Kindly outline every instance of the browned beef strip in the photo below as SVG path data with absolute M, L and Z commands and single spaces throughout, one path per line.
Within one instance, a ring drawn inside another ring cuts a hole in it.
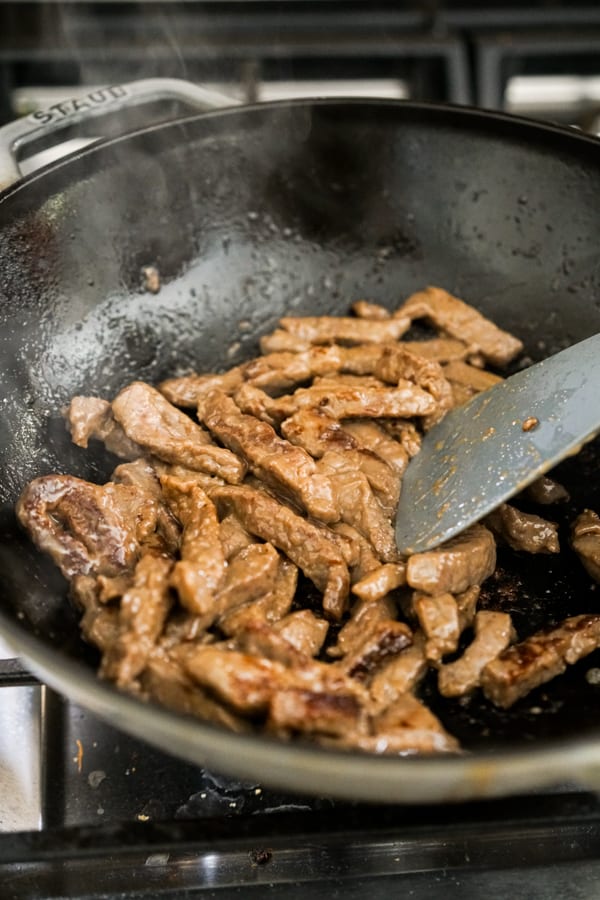
M 568 664 L 573 664 L 600 646 L 600 614 L 588 614 L 567 618 L 557 626 L 537 633 L 517 644 L 510 646 L 484 668 L 481 677 L 481 682 L 485 696 L 498 706 L 507 708 L 536 687 L 552 679 L 565 671 Z
M 407 350 L 427 359 L 435 361 L 441 364 L 450 362 L 454 360 L 460 360 L 465 358 L 469 352 L 467 346 L 463 341 L 452 338 L 434 338 L 429 340 L 417 341 L 406 341 L 402 344 Z
M 319 472 L 313 459 L 304 451 L 278 436 L 271 426 L 241 412 L 234 402 L 224 395 L 214 392 L 209 395 L 204 407 L 204 419 L 208 428 L 227 446 L 236 453 L 242 456 L 252 471 L 260 478 L 317 518 L 327 522 L 337 521 L 339 517 L 331 483 L 327 476 Z
M 167 380 L 158 385 L 158 389 L 170 403 L 176 406 L 196 409 L 201 397 L 215 389 L 227 394 L 232 394 L 243 384 L 245 366 L 238 366 L 222 374 L 195 374 Z
M 502 380 L 501 377 L 493 373 L 471 365 L 466 362 L 456 360 L 446 364 L 443 368 L 443 372 L 447 380 L 454 385 L 458 385 L 466 387 L 473 393 L 479 393 L 489 389 Z
M 107 603 L 114 599 L 123 595 L 127 589 L 131 586 L 133 573 L 129 571 L 116 576 L 110 576 L 100 575 L 97 577 L 98 599 L 101 603 Z
M 250 383 L 244 383 L 235 393 L 233 397 L 235 404 L 243 413 L 253 416 L 277 429 L 285 418 L 294 412 L 295 406 L 292 398 L 285 397 L 273 399 L 263 390 Z M 203 399 L 198 408 L 198 415 L 203 421 L 205 416 L 205 403 Z
M 281 327 L 295 337 L 313 344 L 329 344 L 334 343 L 352 345 L 368 343 L 381 343 L 398 340 L 410 326 L 409 317 L 381 320 L 363 320 L 350 317 L 322 316 L 320 317 L 285 317 L 280 320 Z
M 339 537 L 349 542 L 352 548 L 352 558 L 345 557 L 351 572 L 351 580 L 353 584 L 360 580 L 370 572 L 380 567 L 381 563 L 371 543 L 352 526 L 343 522 L 332 525 L 332 531 Z
M 102 676 L 114 681 L 121 687 L 129 686 L 144 668 L 150 652 L 157 641 L 164 627 L 171 605 L 171 599 L 169 593 L 169 578 L 173 560 L 147 553 L 137 564 L 132 587 L 123 595 L 119 610 L 119 634 L 115 643 L 108 647 L 103 657 L 100 672 Z
M 340 519 L 353 526 L 370 541 L 380 559 L 385 562 L 397 561 L 398 555 L 396 545 L 394 528 L 372 491 L 367 478 L 362 472 L 355 469 L 353 461 L 344 454 L 328 451 L 318 463 L 319 471 L 325 474 L 332 486 Z
M 288 391 L 300 383 L 308 381 L 315 377 L 339 372 L 343 368 L 344 348 L 334 345 L 329 346 L 312 346 L 307 350 L 297 353 L 287 352 L 273 353 L 254 359 L 245 365 L 244 376 L 252 385 L 272 393 Z
M 472 585 L 480 584 L 494 572 L 496 560 L 495 542 L 490 531 L 481 524 L 475 524 L 456 537 L 448 541 L 439 548 L 410 556 L 407 563 L 407 583 L 418 590 L 432 595 L 449 592 L 454 594 L 464 591 Z
M 498 537 L 504 541 L 514 550 L 532 553 L 558 553 L 560 549 L 558 537 L 558 528 L 556 523 L 547 521 L 536 515 L 523 512 L 508 504 L 502 504 L 485 518 L 486 523 L 494 533 Z
M 115 606 L 106 606 L 99 597 L 99 590 L 98 581 L 95 577 L 87 575 L 76 575 L 70 583 L 70 595 L 76 605 L 85 611 L 79 624 L 85 639 L 104 652 L 115 643 L 119 633 L 119 609 Z
M 413 633 L 413 643 L 388 661 L 376 671 L 371 681 L 369 688 L 374 711 L 379 711 L 388 706 L 402 695 L 415 689 L 426 673 L 428 668 L 428 662 L 425 653 L 425 647 L 426 639 L 422 631 L 418 630 Z
M 211 475 L 215 474 L 232 483 L 240 483 L 246 471 L 244 463 L 228 450 L 215 446 L 211 441 L 210 436 L 184 413 L 172 406 L 157 390 L 141 382 L 134 382 L 123 390 L 112 403 L 113 414 L 130 438 L 159 458 L 169 463 L 182 465 Z
M 389 659 L 396 656 L 412 643 L 412 631 L 405 623 L 389 619 L 384 619 L 377 622 L 364 634 L 360 645 L 355 647 L 347 653 L 339 664 L 343 671 L 351 677 L 363 682 L 367 680 Z
M 419 356 L 400 345 L 384 347 L 380 360 L 373 373 L 383 381 L 390 384 L 397 384 L 403 381 L 411 381 L 430 394 L 435 401 L 436 407 L 434 411 L 424 418 L 423 424 L 426 429 L 432 426 L 442 418 L 453 405 L 453 399 L 451 387 L 445 376 L 442 368 L 438 363 Z
M 384 307 L 379 304 L 364 300 L 360 300 L 353 303 L 351 307 L 352 312 L 359 318 L 366 319 L 373 321 L 380 321 L 390 318 L 390 312 Z
M 510 616 L 506 613 L 484 610 L 477 613 L 475 619 L 475 638 L 458 660 L 441 666 L 438 673 L 438 689 L 444 697 L 454 697 L 461 696 L 472 691 L 479 686 L 481 673 L 485 667 L 503 651 L 515 637 Z
M 408 316 L 411 320 L 425 317 L 445 333 L 466 343 L 472 352 L 481 352 L 488 361 L 497 365 L 504 365 L 511 361 L 522 349 L 522 343 L 513 336 L 502 330 L 472 307 L 438 287 L 429 287 L 424 290 L 411 295 L 395 314 L 403 319 Z
M 434 412 L 436 408 L 435 402 L 430 394 L 410 382 L 400 382 L 396 387 L 361 387 L 348 385 L 336 390 L 322 386 L 318 386 L 298 389 L 292 396 L 297 408 L 318 407 L 333 418 L 338 420 L 354 418 L 392 418 L 418 416 L 426 416 Z
M 370 602 L 376 602 L 386 596 L 392 591 L 406 583 L 406 567 L 404 563 L 390 563 L 385 564 L 374 570 L 358 581 L 353 584 L 352 593 L 361 599 Z
M 350 617 L 339 631 L 336 644 L 328 649 L 327 654 L 332 657 L 337 657 L 353 653 L 361 647 L 366 635 L 376 630 L 377 626 L 382 622 L 395 618 L 396 610 L 395 603 L 388 597 L 376 602 L 359 600 L 353 604 Z
M 138 459 L 131 462 L 121 464 L 115 468 L 111 475 L 111 480 L 116 483 L 130 485 L 145 493 L 157 503 L 157 528 L 164 539 L 167 552 L 173 555 L 179 550 L 180 534 L 181 530 L 177 521 L 164 501 L 161 485 L 158 473 L 154 466 L 144 459 Z
M 269 708 L 268 728 L 277 732 L 286 734 L 290 732 L 343 736 L 353 732 L 360 727 L 363 716 L 361 704 L 356 696 L 350 693 L 331 693 L 292 686 L 274 691 Z
M 386 462 L 395 473 L 398 480 L 404 473 L 408 463 L 408 455 L 401 443 L 389 435 L 387 431 L 375 421 L 358 419 L 348 421 L 343 424 L 344 432 L 352 436 L 360 448 L 372 452 Z
M 272 626 L 263 621 L 249 621 L 244 629 L 236 634 L 234 642 L 235 649 L 254 656 L 278 662 L 287 667 L 291 668 L 304 665 L 311 658 L 300 650 Z
M 458 609 L 454 596 L 449 593 L 444 593 L 433 596 L 415 592 L 413 599 L 413 610 L 426 637 L 425 654 L 426 658 L 433 662 L 439 662 L 443 656 L 456 651 L 460 635 L 460 627 Z
M 567 490 L 560 484 L 548 476 L 543 475 L 539 477 L 527 487 L 525 491 L 529 499 L 538 504 L 543 505 L 549 505 L 560 502 L 565 502 L 570 499 Z
M 234 511 L 246 530 L 272 543 L 286 554 L 324 594 L 323 605 L 327 615 L 339 620 L 345 609 L 350 581 L 347 565 L 334 535 L 327 529 L 320 527 L 297 515 L 292 510 L 265 494 L 247 486 L 215 488 L 212 499 L 229 511 Z
M 73 442 L 80 447 L 87 448 L 90 439 L 96 439 L 103 442 L 109 451 L 119 457 L 132 460 L 141 456 L 143 452 L 142 448 L 127 436 L 122 428 L 116 421 L 113 415 L 111 406 L 108 401 L 94 397 L 77 396 L 72 399 L 66 412 L 67 424 L 70 430 Z
M 256 599 L 261 596 L 273 590 L 278 572 L 279 556 L 274 546 L 269 543 L 254 543 L 242 549 L 230 559 L 226 568 L 222 585 L 216 596 L 216 614 L 221 615 L 228 609 Z
M 372 735 L 358 743 L 359 748 L 379 753 L 393 753 L 402 755 L 420 753 L 454 752 L 458 750 L 458 742 L 445 729 L 437 717 L 420 701 L 409 693 L 398 697 L 387 709 L 372 718 Z
M 589 575 L 596 581 L 600 582 L 600 518 L 594 511 L 587 509 L 578 516 L 573 524 L 571 534 L 571 544 Z
M 255 542 L 252 537 L 241 524 L 235 515 L 231 514 L 224 517 L 219 525 L 219 535 L 225 559 L 228 560 L 238 552 L 249 545 Z
M 466 628 L 471 626 L 474 620 L 478 601 L 480 594 L 480 588 L 477 584 L 469 588 L 465 591 L 457 594 L 455 598 L 457 605 L 459 620 L 459 626 L 461 633 Z
M 260 337 L 260 349 L 263 354 L 268 354 L 274 352 L 292 352 L 296 353 L 305 351 L 310 349 L 312 343 L 282 329 L 277 329 L 271 333 Z
M 261 623 L 273 624 L 284 618 L 289 612 L 296 592 L 298 571 L 297 567 L 285 557 L 280 557 L 276 576 L 272 589 L 255 600 L 230 608 L 220 615 L 217 623 L 219 628 L 225 635 L 234 636 L 241 632 L 250 625 Z
M 186 671 L 193 679 L 235 710 L 245 715 L 252 715 L 266 712 L 276 686 L 285 678 L 286 668 L 281 663 L 214 645 L 205 645 L 189 649 L 182 661 Z
M 161 480 L 166 499 L 183 528 L 181 544 L 181 557 L 174 565 L 169 584 L 177 591 L 181 604 L 193 615 L 203 616 L 210 613 L 215 608 L 215 594 L 225 577 L 226 563 L 220 538 L 220 530 L 215 506 L 199 485 L 169 476 L 163 476 Z
M 249 722 L 217 702 L 185 673 L 179 663 L 171 659 L 164 653 L 154 653 L 149 659 L 141 677 L 142 690 L 149 696 L 168 708 L 196 717 L 202 720 L 215 722 L 238 734 L 252 730 Z
M 330 626 L 327 621 L 318 617 L 308 609 L 302 609 L 289 614 L 282 618 L 274 625 L 274 629 L 302 654 L 309 657 L 316 656 L 322 648 Z
M 416 455 L 420 451 L 422 438 L 414 423 L 402 418 L 395 418 L 391 419 L 383 419 L 378 423 L 393 439 L 397 440 L 406 453 L 409 459 Z
M 50 475 L 35 479 L 26 486 L 16 506 L 17 517 L 36 545 L 51 556 L 66 578 L 93 573 L 113 575 L 132 569 L 136 562 L 142 542 L 154 532 L 157 524 L 157 504 L 144 493 L 131 486 L 111 483 L 101 486 L 67 475 Z

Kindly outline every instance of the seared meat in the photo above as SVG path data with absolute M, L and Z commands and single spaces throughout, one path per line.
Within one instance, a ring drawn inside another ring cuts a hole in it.
M 578 516 L 572 526 L 571 539 L 571 544 L 589 575 L 596 581 L 600 582 L 600 517 L 593 511 L 588 509 Z
M 112 406 L 114 416 L 130 438 L 164 461 L 185 466 L 194 470 L 219 475 L 229 482 L 238 483 L 243 479 L 245 472 L 244 463 L 228 450 L 215 446 L 206 432 L 196 424 L 185 414 L 175 408 L 156 390 L 141 382 L 134 382 L 122 391 L 114 400 Z
M 76 396 L 72 400 L 66 412 L 67 424 L 70 430 L 73 442 L 78 446 L 87 448 L 90 439 L 96 439 L 102 441 L 108 450 L 121 458 L 130 459 L 135 459 L 143 454 L 142 448 L 127 436 L 120 425 L 115 421 L 110 403 L 105 400 L 94 397 Z
M 312 346 L 307 350 L 297 353 L 288 352 L 272 353 L 253 360 L 246 364 L 244 370 L 245 379 L 255 386 L 269 392 L 284 393 L 299 384 L 318 376 L 337 373 L 343 368 L 344 348 L 332 344 L 332 346 Z
M 252 544 L 242 549 L 229 560 L 225 573 L 222 585 L 216 596 L 216 611 L 221 616 L 226 610 L 253 600 L 273 590 L 278 571 L 279 557 L 273 545 L 269 543 Z
M 407 583 L 418 590 L 428 594 L 460 593 L 472 585 L 479 585 L 494 572 L 496 561 L 495 543 L 491 532 L 482 525 L 476 524 L 436 549 L 410 556 L 407 563 Z
M 246 530 L 272 543 L 286 554 L 323 593 L 323 606 L 327 614 L 336 619 L 340 618 L 345 608 L 349 587 L 349 575 L 347 566 L 334 535 L 326 529 L 318 526 L 295 514 L 292 510 L 265 494 L 247 486 L 234 487 L 215 488 L 213 499 L 230 511 L 234 511 Z
M 478 687 L 482 670 L 504 650 L 515 637 L 510 616 L 506 613 L 490 611 L 479 611 L 475 617 L 475 638 L 458 660 L 441 666 L 438 675 L 438 688 L 441 694 L 446 697 L 462 696 Z
M 248 415 L 253 416 L 277 429 L 283 420 L 294 412 L 295 408 L 292 398 L 285 397 L 273 399 L 263 390 L 250 383 L 244 383 L 233 395 L 234 401 L 239 410 Z M 206 403 L 204 399 L 200 401 L 198 409 L 199 418 L 204 420 Z
M 402 563 L 390 563 L 373 570 L 359 581 L 355 582 L 352 587 L 352 592 L 361 599 L 370 602 L 375 602 L 380 600 L 392 591 L 406 583 L 406 566 Z
M 364 474 L 354 468 L 352 459 L 348 460 L 346 455 L 329 450 L 319 462 L 319 471 L 327 476 L 332 486 L 339 516 L 343 521 L 353 526 L 370 541 L 380 559 L 386 562 L 391 562 L 397 559 L 397 553 L 394 530 L 389 519 L 376 499 Z
M 480 588 L 477 584 L 469 588 L 465 591 L 458 594 L 455 597 L 457 605 L 459 620 L 459 625 L 461 633 L 466 628 L 472 625 L 474 620 L 478 601 L 480 594 Z
M 481 682 L 485 696 L 498 706 L 507 708 L 536 687 L 563 673 L 568 664 L 573 664 L 600 646 L 600 614 L 589 614 L 567 618 L 556 627 L 540 631 L 518 644 L 510 646 L 484 668 L 481 677 Z
M 408 463 L 408 453 L 400 443 L 388 434 L 386 430 L 375 421 L 356 419 L 344 423 L 343 428 L 345 433 L 353 437 L 361 449 L 369 451 L 384 460 L 394 472 L 398 480 L 404 473 Z
M 364 634 L 361 643 L 350 650 L 339 664 L 343 671 L 352 677 L 360 681 L 365 681 L 371 676 L 386 662 L 391 658 L 396 656 L 412 644 L 412 633 L 410 629 L 405 623 L 387 619 L 383 619 L 374 623 L 368 631 Z
M 282 618 L 274 625 L 274 629 L 280 634 L 299 652 L 306 656 L 316 656 L 321 649 L 327 635 L 329 627 L 328 622 L 321 618 L 317 618 L 310 610 L 299 610 Z
M 356 652 L 361 647 L 366 635 L 376 630 L 377 626 L 381 623 L 395 618 L 396 610 L 395 604 L 389 597 L 375 602 L 359 600 L 352 607 L 350 618 L 339 631 L 336 644 L 328 649 L 327 654 L 332 657 L 337 657 Z
M 421 437 L 414 424 L 406 419 L 398 418 L 393 419 L 383 419 L 378 423 L 392 437 L 397 440 L 406 453 L 408 458 L 412 458 L 420 451 L 421 443 Z
M 115 643 L 119 633 L 119 611 L 117 607 L 107 606 L 100 600 L 98 581 L 95 577 L 87 575 L 76 575 L 70 583 L 70 595 L 75 604 L 84 611 L 80 624 L 81 630 L 87 641 L 97 647 L 103 652 Z
M 200 616 L 210 614 L 215 605 L 215 593 L 224 579 L 226 562 L 220 538 L 219 526 L 215 505 L 197 484 L 180 480 L 171 476 L 164 476 L 161 480 L 167 501 L 183 528 L 181 544 L 181 558 L 174 565 L 170 580 L 171 586 L 176 589 L 181 603 L 190 613 Z
M 370 572 L 379 568 L 381 564 L 371 543 L 352 526 L 343 522 L 332 525 L 332 531 L 340 538 L 349 543 L 351 550 L 351 556 L 345 553 L 345 558 L 351 572 L 351 580 L 353 584 L 365 577 Z
M 376 671 L 370 683 L 369 689 L 372 700 L 372 707 L 375 712 L 380 711 L 390 705 L 402 695 L 415 689 L 426 673 L 428 668 L 428 661 L 425 654 L 425 638 L 422 631 L 418 630 L 413 633 L 413 643 L 389 660 Z
M 228 560 L 241 550 L 254 542 L 252 537 L 241 524 L 235 515 L 231 514 L 224 517 L 219 524 L 219 535 L 225 560 Z
M 522 342 L 499 328 L 473 308 L 444 290 L 436 287 L 429 287 L 412 295 L 399 309 L 396 314 L 403 320 L 407 317 L 412 319 L 426 318 L 449 336 L 459 339 L 468 345 L 471 352 L 480 352 L 491 364 L 504 365 L 511 361 L 522 349 Z
M 394 388 L 372 386 L 363 388 L 349 385 L 335 391 L 325 386 L 300 388 L 292 395 L 297 408 L 317 407 L 334 419 L 357 418 L 393 418 L 413 416 L 426 416 L 436 411 L 436 405 L 431 395 L 410 382 L 402 381 Z
M 270 591 L 262 595 L 256 600 L 232 607 L 221 614 L 218 620 L 218 627 L 225 635 L 234 636 L 244 630 L 247 626 L 265 622 L 271 624 L 280 621 L 289 613 L 296 590 L 298 571 L 297 567 L 284 557 L 280 557 L 273 585 Z
M 454 360 L 461 360 L 465 358 L 469 351 L 467 346 L 463 341 L 451 338 L 445 338 L 441 337 L 420 341 L 407 341 L 403 342 L 403 346 L 409 351 L 427 359 L 435 361 L 441 364 L 450 362 Z
M 196 409 L 202 397 L 214 390 L 217 390 L 229 395 L 233 394 L 244 382 L 245 366 L 238 366 L 222 374 L 195 374 L 166 380 L 159 384 L 158 389 L 170 403 L 176 406 Z
M 190 647 L 182 661 L 187 673 L 197 682 L 233 709 L 245 715 L 252 715 L 266 712 L 277 684 L 285 679 L 286 669 L 281 663 L 267 659 L 213 645 L 205 645 L 197 647 Z
M 328 477 L 318 471 L 314 461 L 306 452 L 278 436 L 271 426 L 241 412 L 234 402 L 223 394 L 212 392 L 204 404 L 204 419 L 208 428 L 226 445 L 242 457 L 253 472 L 267 483 L 305 509 L 314 516 L 328 522 L 339 520 L 331 483 Z
M 397 753 L 402 755 L 418 753 L 453 752 L 458 749 L 458 743 L 444 728 L 438 718 L 420 701 L 411 694 L 403 694 L 382 712 L 372 718 L 372 726 L 374 733 L 369 745 L 365 740 L 360 746 L 364 749 L 371 749 L 377 752 Z
M 34 480 L 27 485 L 20 497 L 16 507 L 17 517 L 39 549 L 49 554 L 66 578 L 94 573 L 112 576 L 133 568 L 140 552 L 141 544 L 155 531 L 157 522 L 157 504 L 144 493 L 131 486 L 110 483 L 100 486 L 67 475 L 48 475 Z
M 273 731 L 286 733 L 294 732 L 342 736 L 352 733 L 361 726 L 363 716 L 361 704 L 353 693 L 332 693 L 293 686 L 275 691 L 270 704 L 268 725 Z
M 352 312 L 359 318 L 375 321 L 379 321 L 390 318 L 390 312 L 384 307 L 378 304 L 365 300 L 360 300 L 353 303 L 351 307 Z
M 435 401 L 436 409 L 422 421 L 426 429 L 437 423 L 452 408 L 453 402 L 452 390 L 445 376 L 441 366 L 436 362 L 417 355 L 399 345 L 384 347 L 380 360 L 375 369 L 374 374 L 384 382 L 392 384 L 398 384 L 404 381 L 411 381 L 430 394 Z
M 141 558 L 136 567 L 133 586 L 122 596 L 119 613 L 119 633 L 115 643 L 109 646 L 104 654 L 100 671 L 101 675 L 114 681 L 121 687 L 129 685 L 143 670 L 149 655 L 164 627 L 171 605 L 171 599 L 169 593 L 169 577 L 173 561 L 165 557 L 148 554 Z
M 329 344 L 334 343 L 352 345 L 368 343 L 384 343 L 388 341 L 397 341 L 411 325 L 409 317 L 381 320 L 363 320 L 351 317 L 321 316 L 319 317 L 285 317 L 280 320 L 281 327 L 287 332 L 295 337 L 313 344 Z
M 277 329 L 271 333 L 260 337 L 260 349 L 263 354 L 268 354 L 274 352 L 292 352 L 297 353 L 309 350 L 311 346 L 310 342 L 301 338 L 282 329 Z
M 439 662 L 443 656 L 456 651 L 460 634 L 460 624 L 457 604 L 453 594 L 447 593 L 431 596 L 416 592 L 413 598 L 413 606 L 414 612 L 426 637 L 425 654 L 426 658 L 433 662 Z
M 486 523 L 496 535 L 503 540 L 514 550 L 532 553 L 558 553 L 560 549 L 558 538 L 558 529 L 556 523 L 549 522 L 536 515 L 525 513 L 508 504 L 502 504 L 486 517 Z
M 450 383 L 468 388 L 470 392 L 475 393 L 483 392 L 498 383 L 502 381 L 501 377 L 495 374 L 470 365 L 466 362 L 462 361 L 452 361 L 443 367 L 443 372 L 445 377 Z
M 569 494 L 563 486 L 548 476 L 543 475 L 538 478 L 526 488 L 526 495 L 534 502 L 541 505 L 549 505 L 560 502 L 564 502 L 569 500 Z
M 131 462 L 121 464 L 115 468 L 111 475 L 111 481 L 120 484 L 129 485 L 148 495 L 157 505 L 157 529 L 164 540 L 165 550 L 173 556 L 179 548 L 180 536 L 180 526 L 164 501 L 159 477 L 155 467 L 143 459 L 138 459 Z

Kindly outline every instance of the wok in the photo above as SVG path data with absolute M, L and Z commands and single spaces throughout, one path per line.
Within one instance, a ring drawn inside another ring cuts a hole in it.
M 576 778 L 591 786 L 600 785 L 599 688 L 585 679 L 587 670 L 600 664 L 597 653 L 507 711 L 494 710 L 477 695 L 466 703 L 431 700 L 432 707 L 468 750 L 464 755 L 435 758 L 380 758 L 233 734 L 123 695 L 95 677 L 96 654 L 78 636 L 77 617 L 65 598 L 65 585 L 52 563 L 35 551 L 17 527 L 12 507 L 26 481 L 43 473 L 70 472 L 91 480 L 105 480 L 115 461 L 97 448 L 84 452 L 70 443 L 59 409 L 75 394 L 113 395 L 134 377 L 154 382 L 191 367 L 206 369 L 231 365 L 257 352 L 257 340 L 282 314 L 341 313 L 362 296 L 393 308 L 410 292 L 432 282 L 448 288 L 521 337 L 532 360 L 600 331 L 600 143 L 591 137 L 558 127 L 470 109 L 396 102 L 322 100 L 243 107 L 191 115 L 99 143 L 18 182 L 0 195 L 0 528 L 0 627 L 30 668 L 57 689 L 123 729 L 195 763 L 236 776 L 301 791 L 373 801 L 422 802 L 496 795 Z M 500 555 L 499 575 L 485 586 L 484 600 L 512 613 L 520 636 L 565 616 L 596 609 L 594 586 L 567 548 L 559 558 Z M 562 545 L 566 547 L 566 524 L 580 508 L 600 506 L 597 443 L 563 465 L 559 476 L 571 492 L 572 502 L 561 514 Z M 157 295 L 144 290 L 139 272 L 146 264 L 158 266 L 163 286 Z M 13 150 L 22 139 L 13 129 L 8 136 Z M 15 167 L 5 149 L 4 173 Z

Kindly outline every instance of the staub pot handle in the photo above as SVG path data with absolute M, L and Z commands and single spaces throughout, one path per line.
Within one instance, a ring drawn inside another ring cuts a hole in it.
M 178 105 L 192 112 L 201 112 L 224 107 L 237 105 L 238 101 L 183 80 L 167 78 L 152 78 L 94 89 L 86 95 L 56 103 L 6 125 L 0 129 L 0 188 L 6 188 L 21 177 L 19 161 L 26 145 L 39 144 L 45 149 L 61 143 L 60 132 L 85 126 L 89 134 L 89 125 L 93 121 L 95 133 L 90 142 L 103 137 L 101 119 L 117 117 L 119 113 L 151 106 L 169 101 L 177 101 Z M 111 130 L 111 137 L 131 131 L 131 116 L 123 114 L 115 132 L 113 123 Z M 163 120 L 157 111 L 155 124 Z

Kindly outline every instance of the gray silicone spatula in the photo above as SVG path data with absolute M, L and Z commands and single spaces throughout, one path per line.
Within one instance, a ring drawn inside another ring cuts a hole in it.
M 596 335 L 518 373 L 477 396 L 467 404 L 452 411 L 425 435 L 420 452 L 411 460 L 404 477 L 396 523 L 397 547 L 402 554 L 420 552 L 435 547 L 482 518 L 501 503 L 517 493 L 564 458 L 575 453 L 600 430 L 600 335 Z

